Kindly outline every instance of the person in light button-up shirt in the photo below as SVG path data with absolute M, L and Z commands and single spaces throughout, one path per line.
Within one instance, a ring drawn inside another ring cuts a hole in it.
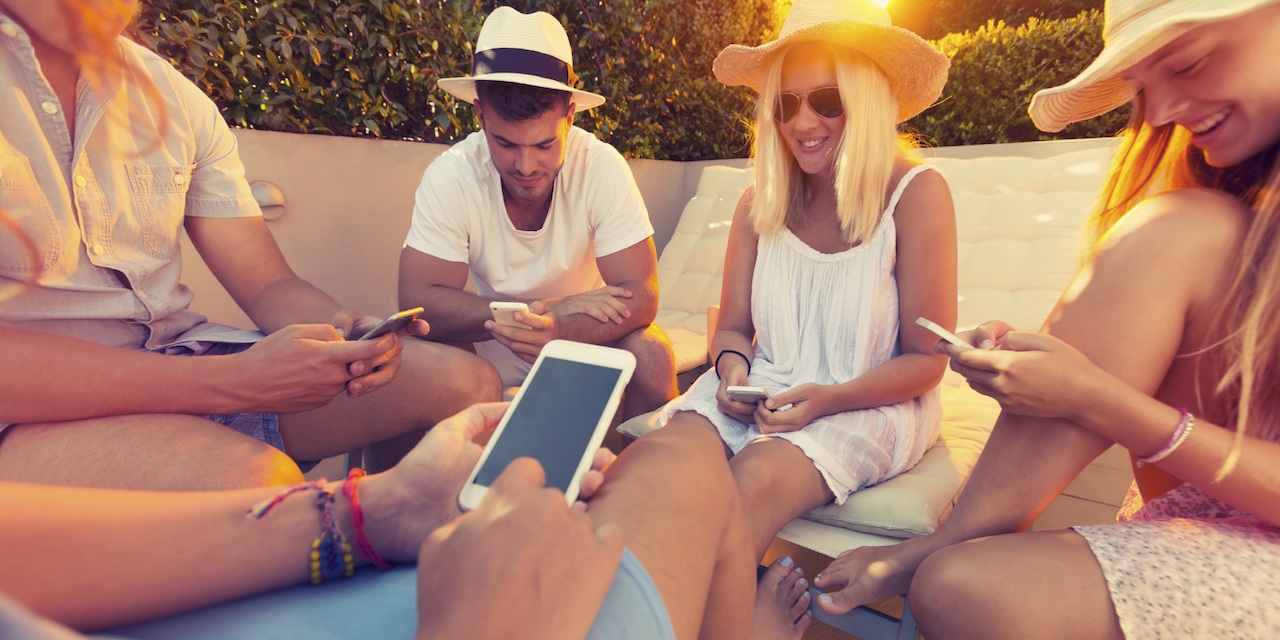
M 367 341 L 343 340 L 366 331 L 381 318 L 353 312 L 292 273 L 251 196 L 233 136 L 212 102 L 162 58 L 118 35 L 137 6 L 134 0 L 73 3 L 0 1 L 0 206 L 36 241 L 35 257 L 14 234 L 0 232 L 0 283 L 39 276 L 34 288 L 0 306 L 0 479 L 143 488 L 211 488 L 291 481 L 299 476 L 298 464 L 424 429 L 473 402 L 497 398 L 501 388 L 490 365 L 469 354 L 394 335 Z M 213 324 L 188 308 L 193 293 L 180 282 L 179 236 L 183 227 L 212 272 L 257 326 L 254 332 Z M 424 335 L 428 327 L 419 320 L 405 332 Z

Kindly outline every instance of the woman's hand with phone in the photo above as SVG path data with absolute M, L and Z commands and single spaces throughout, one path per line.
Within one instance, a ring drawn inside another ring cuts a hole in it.
M 748 368 L 745 359 L 740 357 L 733 353 L 727 353 L 720 359 L 718 371 L 720 376 L 720 382 L 715 396 L 719 410 L 741 422 L 751 424 L 758 403 L 740 402 L 729 395 L 728 390 L 729 386 L 748 386 Z
M 816 419 L 831 412 L 827 410 L 829 394 L 833 391 L 833 387 L 814 383 L 806 383 L 773 395 L 767 400 L 756 407 L 753 418 L 762 434 L 798 431 Z

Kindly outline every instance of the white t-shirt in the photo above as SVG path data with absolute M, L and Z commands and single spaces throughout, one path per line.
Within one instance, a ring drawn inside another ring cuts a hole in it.
M 466 262 L 479 296 L 487 298 L 555 298 L 596 289 L 605 285 L 594 260 L 627 248 L 651 236 L 653 232 L 644 202 L 625 159 L 612 147 L 581 128 L 571 127 L 566 140 L 564 163 L 555 180 L 550 211 L 542 229 L 522 232 L 511 223 L 504 205 L 500 176 L 492 160 L 483 130 L 459 142 L 428 166 L 416 194 L 411 226 L 405 245 L 448 262 Z

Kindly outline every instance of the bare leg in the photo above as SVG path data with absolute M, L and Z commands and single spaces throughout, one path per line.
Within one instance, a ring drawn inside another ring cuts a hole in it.
M 0 481 L 145 490 L 220 490 L 295 483 L 303 480 L 297 465 L 279 450 L 214 422 L 190 415 L 146 414 L 57 423 L 17 425 L 6 430 L 0 443 Z
M 377 457 L 392 464 L 421 437 L 421 432 L 438 422 L 476 403 L 497 401 L 502 397 L 501 383 L 492 365 L 477 356 L 449 346 L 414 339 L 405 341 L 402 365 L 395 380 L 382 389 L 354 400 L 341 395 L 328 405 L 308 412 L 281 416 L 281 431 L 287 451 L 297 460 L 317 460 L 392 439 L 391 451 Z M 401 443 L 393 441 L 406 434 L 414 434 Z
M 814 582 L 822 588 L 840 592 L 830 594 L 836 604 L 828 610 L 841 611 L 905 593 L 918 566 L 931 554 L 948 546 L 981 537 L 1025 530 L 1048 505 L 1086 466 L 1113 443 L 1067 421 L 1002 414 L 951 514 L 935 533 L 888 547 L 865 547 L 842 553 Z
M 676 421 L 640 439 L 625 449 L 608 471 L 603 487 L 592 500 L 590 514 L 598 523 L 616 522 L 624 532 L 627 546 L 643 564 L 664 599 L 678 638 L 742 638 L 746 633 L 755 576 L 751 559 L 751 543 L 744 529 L 737 492 L 723 454 L 723 444 L 715 433 L 686 422 Z
M 621 420 L 626 420 L 659 408 L 678 395 L 674 354 L 670 341 L 658 325 L 651 324 L 624 337 L 613 346 L 629 351 L 636 357 L 637 365 L 631 381 L 627 387 L 623 401 Z
M 730 465 L 742 499 L 744 516 L 752 542 L 757 563 L 762 559 L 779 531 L 790 521 L 810 509 L 831 501 L 834 496 L 810 459 L 797 447 L 786 440 L 771 438 L 754 442 L 743 449 L 733 458 Z M 805 615 L 809 603 L 806 580 L 801 569 L 790 564 L 790 558 L 783 558 L 772 564 L 761 578 L 757 586 L 756 602 L 751 634 L 753 638 L 799 638 L 811 620 Z
M 911 585 L 911 604 L 925 637 L 998 639 L 1003 638 L 1090 638 L 1119 640 L 1123 637 L 1101 569 L 1083 537 L 1070 530 L 989 537 L 956 545 L 932 554 L 920 567 Z
M 752 541 L 756 561 L 761 560 L 779 531 L 790 521 L 809 510 L 831 501 L 834 497 L 826 483 L 809 458 L 797 447 L 786 440 L 771 438 L 751 443 L 731 460 L 731 468 L 742 498 L 743 512 Z

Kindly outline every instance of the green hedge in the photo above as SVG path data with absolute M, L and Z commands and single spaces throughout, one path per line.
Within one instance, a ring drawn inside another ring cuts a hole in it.
M 135 37 L 171 60 L 217 101 L 231 124 L 248 128 L 451 143 L 475 127 L 473 110 L 435 87 L 436 79 L 469 74 L 473 44 L 485 16 L 501 3 L 524 11 L 545 10 L 560 18 L 569 31 L 581 87 L 603 94 L 609 102 L 576 121 L 631 157 L 687 160 L 743 156 L 748 144 L 740 120 L 753 106 L 750 90 L 725 88 L 711 79 L 710 64 L 715 52 L 731 42 L 761 42 L 777 30 L 773 0 L 656 0 L 579 2 L 463 0 L 153 0 L 143 4 Z
M 1039 20 L 1031 17 L 1023 26 L 1011 27 L 1002 22 L 991 22 L 977 30 L 947 36 L 933 43 L 952 59 L 950 74 L 940 103 L 908 122 L 906 128 L 920 133 L 932 144 L 943 146 L 1071 138 L 1113 136 L 1127 121 L 1129 109 L 1123 108 L 1101 117 L 1071 125 L 1058 134 L 1046 134 L 1035 128 L 1027 112 L 1031 97 L 1037 90 L 1066 82 L 1089 64 L 1102 48 L 1101 30 L 1102 13 L 1094 10 L 1066 20 Z
M 927 39 L 939 39 L 949 34 L 978 29 L 990 21 L 1002 21 L 1010 25 L 1022 25 L 1032 18 L 1041 20 L 1070 18 L 1093 9 L 1102 10 L 1105 0 L 893 0 L 886 7 L 896 25 L 909 29 Z
M 509 4 L 522 11 L 545 10 L 559 17 L 569 32 L 582 87 L 605 95 L 609 102 L 576 121 L 630 157 L 683 160 L 743 157 L 750 151 L 746 123 L 755 104 L 751 90 L 721 86 L 710 73 L 715 54 L 730 42 L 759 43 L 773 37 L 790 2 L 769 0 L 593 0 L 586 2 L 463 0 L 151 0 L 142 4 L 135 37 L 174 62 L 219 104 L 230 124 L 248 128 L 449 143 L 462 138 L 476 126 L 472 109 L 436 88 L 435 79 L 469 74 L 472 47 L 484 17 L 498 4 Z M 1065 21 L 1029 19 L 1021 28 L 993 22 L 975 31 L 947 36 L 936 43 L 954 59 L 943 102 L 907 124 L 938 146 L 1046 138 L 1031 126 L 1025 109 L 1033 90 L 1065 81 L 1100 49 L 1101 15 L 1095 11 Z M 1119 128 L 1125 116 L 1116 115 L 1075 126 L 1055 138 L 1109 135 Z M 1096 0 L 1046 0 L 1053 5 Z

